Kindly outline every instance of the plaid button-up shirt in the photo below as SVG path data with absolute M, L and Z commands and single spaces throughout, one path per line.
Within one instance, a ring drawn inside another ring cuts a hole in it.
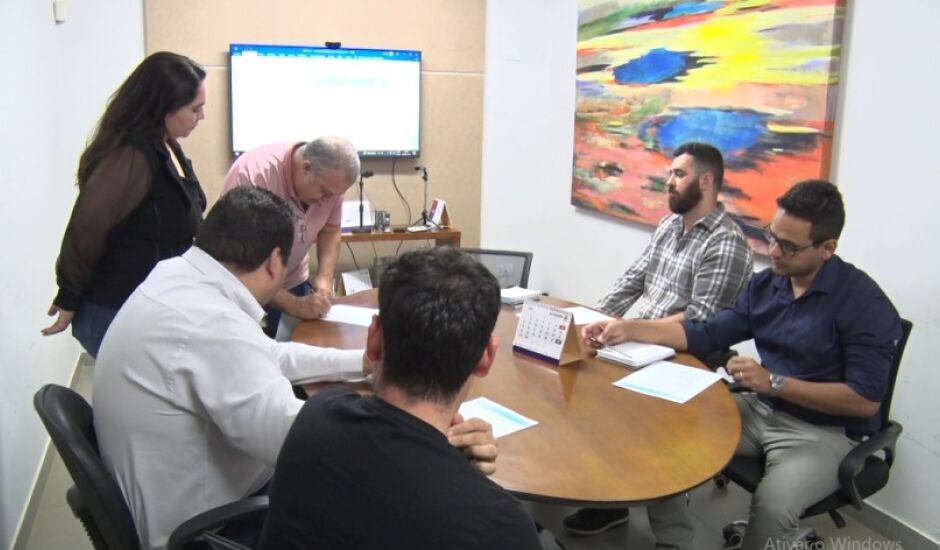
M 717 208 L 693 225 L 684 235 L 682 215 L 673 214 L 666 217 L 660 222 L 643 254 L 616 282 L 613 289 L 598 304 L 598 308 L 612 315 L 623 316 L 638 299 L 638 317 L 645 319 L 661 318 L 684 311 L 684 319 L 704 319 L 719 309 L 732 304 L 740 292 L 746 285 L 753 271 L 751 250 L 741 230 L 719 203 Z

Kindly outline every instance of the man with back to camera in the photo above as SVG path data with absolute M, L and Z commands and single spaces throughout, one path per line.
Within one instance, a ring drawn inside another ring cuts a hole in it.
M 236 159 L 225 178 L 223 194 L 239 186 L 255 186 L 269 190 L 287 202 L 296 220 L 292 253 L 287 260 L 287 273 L 284 286 L 275 296 L 267 308 L 266 331 L 273 337 L 283 312 L 300 319 L 320 318 L 328 312 L 333 294 L 333 277 L 341 243 L 341 213 L 344 194 L 360 174 L 360 162 L 356 149 L 348 140 L 337 137 L 321 137 L 307 143 L 274 143 L 246 151 Z M 309 281 L 309 249 L 314 243 L 317 249 L 317 270 L 312 287 Z
M 489 459 L 480 464 L 479 452 L 459 452 L 467 435 L 454 428 L 459 405 L 464 401 L 474 376 L 486 376 L 493 362 L 498 343 L 493 332 L 500 306 L 500 288 L 492 274 L 470 257 L 448 246 L 414 250 L 395 259 L 384 271 L 379 284 L 379 311 L 368 330 L 366 353 L 374 363 L 374 396 L 361 396 L 346 388 L 329 388 L 308 399 L 290 431 L 279 456 L 270 490 L 270 506 L 261 542 L 261 549 L 296 550 L 310 548 L 409 549 L 424 548 L 520 550 L 540 548 L 534 522 L 518 501 L 482 474 L 495 470 Z
M 616 317 L 622 317 L 636 302 L 638 318 L 670 322 L 692 319 L 704 319 L 719 309 L 732 304 L 747 283 L 753 270 L 751 250 L 740 228 L 726 212 L 718 197 L 723 181 L 724 168 L 721 152 L 706 143 L 688 142 L 674 150 L 668 178 L 668 205 L 672 213 L 661 220 L 644 252 L 615 283 L 613 288 L 598 304 L 597 308 Z M 681 495 L 647 505 L 653 534 L 661 548 L 692 549 L 693 527 L 684 511 L 686 499 Z M 570 533 L 581 535 L 593 535 L 629 521 L 629 508 L 602 509 L 584 508 L 565 518 L 563 524 Z
M 621 320 L 591 324 L 581 329 L 585 343 L 594 338 L 607 345 L 629 340 L 662 344 L 699 355 L 753 338 L 763 363 L 749 357 L 734 357 L 726 366 L 737 381 L 755 393 L 734 395 L 742 417 L 742 438 L 736 452 L 744 456 L 765 456 L 767 470 L 754 495 L 741 549 L 754 550 L 788 547 L 796 542 L 800 515 L 808 507 L 838 488 L 838 464 L 860 439 L 880 429 L 878 411 L 885 396 L 896 344 L 901 334 L 900 319 L 889 299 L 868 275 L 834 255 L 845 219 L 842 197 L 835 185 L 817 179 L 798 183 L 777 200 L 779 208 L 766 230 L 772 267 L 755 275 L 735 304 L 702 321 L 694 320 L 672 323 Z
M 364 375 L 363 351 L 341 351 L 291 343 L 274 343 L 262 333 L 263 305 L 282 287 L 293 239 L 293 218 L 286 204 L 269 191 L 247 187 L 225 194 L 213 207 L 198 231 L 194 246 L 180 257 L 159 263 L 119 311 L 104 340 L 94 373 L 94 421 L 102 458 L 123 491 L 145 548 L 162 548 L 173 529 L 197 513 L 255 494 L 270 478 L 278 450 L 302 402 L 295 398 L 290 383 L 318 379 L 342 380 Z
M 161 262 L 122 307 L 105 337 L 94 373 L 94 422 L 102 459 L 115 476 L 126 499 L 145 548 L 161 549 L 174 529 L 194 515 L 262 491 L 271 476 L 277 453 L 303 401 L 295 399 L 290 382 L 356 379 L 371 370 L 362 350 L 344 351 L 273 341 L 262 333 L 263 306 L 282 286 L 293 237 L 293 218 L 285 202 L 266 190 L 246 186 L 229 192 L 215 204 L 198 231 L 194 246 L 179 258 Z M 471 446 L 479 444 L 485 458 L 493 438 L 480 426 L 464 425 L 454 428 L 466 432 Z M 261 526 L 248 523 L 225 535 L 257 538 Z

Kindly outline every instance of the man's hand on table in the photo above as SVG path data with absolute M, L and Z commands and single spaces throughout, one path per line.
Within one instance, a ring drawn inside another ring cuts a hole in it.
M 331 307 L 331 302 L 329 298 L 318 292 L 300 297 L 295 297 L 286 313 L 302 319 L 316 319 L 325 316 L 329 311 Z
M 621 319 L 595 322 L 584 326 L 581 331 L 581 335 L 583 343 L 596 349 L 609 345 L 613 345 L 621 343 L 627 340 L 629 335 L 629 321 Z

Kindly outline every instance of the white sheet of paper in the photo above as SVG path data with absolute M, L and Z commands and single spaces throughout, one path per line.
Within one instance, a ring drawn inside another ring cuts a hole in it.
M 355 293 L 373 288 L 371 277 L 368 269 L 361 269 L 359 270 L 346 272 L 342 273 L 343 286 L 347 295 Z
M 570 312 L 574 315 L 574 323 L 577 325 L 587 324 L 602 321 L 608 321 L 613 320 L 613 318 L 602 313 L 582 306 L 577 306 L 564 309 Z
M 512 287 L 506 288 L 500 290 L 502 300 L 503 299 L 522 300 L 532 298 L 537 299 L 540 294 L 540 291 L 532 289 L 527 289 L 516 286 Z
M 378 309 L 352 306 L 337 304 L 332 306 L 328 314 L 321 319 L 326 321 L 339 322 L 367 327 L 371 324 L 373 316 L 378 314 Z
M 735 383 L 735 380 L 725 368 L 726 367 L 719 367 L 716 369 L 716 373 L 727 382 L 731 384 Z
M 538 290 L 524 289 L 517 286 L 501 289 L 501 301 L 503 304 L 517 306 L 521 305 L 526 300 L 538 300 L 540 296 L 540 292 Z
M 497 438 L 537 425 L 537 421 L 525 417 L 484 397 L 480 397 L 460 404 L 459 412 L 466 419 L 479 418 L 491 424 L 495 438 Z
M 341 228 L 359 227 L 359 200 L 352 201 L 344 201 L 342 205 L 341 214 Z M 370 226 L 374 225 L 372 209 L 368 200 L 363 200 L 363 225 Z
M 683 404 L 721 378 L 720 375 L 711 371 L 687 366 L 667 361 L 659 361 L 633 373 L 613 383 L 615 386 L 651 396 Z

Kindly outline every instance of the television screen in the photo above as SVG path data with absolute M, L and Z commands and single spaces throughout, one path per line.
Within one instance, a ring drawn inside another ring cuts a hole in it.
M 417 157 L 420 151 L 420 97 L 421 51 L 270 45 L 230 44 L 231 131 L 234 156 L 256 146 L 279 141 L 308 141 L 323 135 L 342 136 L 352 141 L 362 157 Z

